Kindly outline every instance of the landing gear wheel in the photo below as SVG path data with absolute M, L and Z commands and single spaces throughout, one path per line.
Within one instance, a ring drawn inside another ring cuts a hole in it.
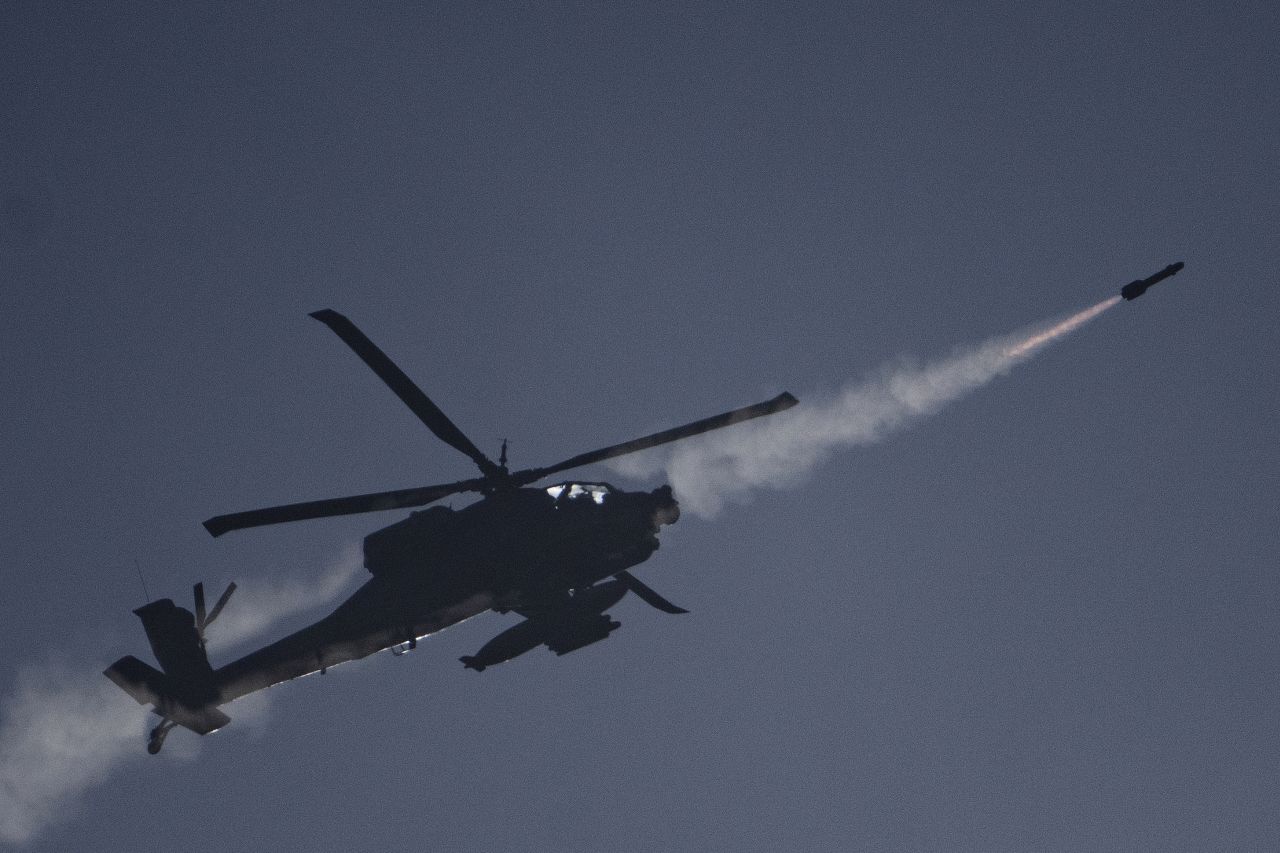
M 154 755 L 160 752 L 167 734 L 177 725 L 174 721 L 165 720 L 151 730 L 148 741 L 147 748 L 148 753 Z

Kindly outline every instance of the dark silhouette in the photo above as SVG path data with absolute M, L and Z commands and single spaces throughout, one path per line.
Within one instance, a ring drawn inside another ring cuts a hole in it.
M 231 721 L 217 706 L 269 686 L 397 646 L 416 647 L 417 640 L 486 610 L 518 613 L 524 621 L 496 636 L 475 655 L 461 658 L 466 667 L 479 671 L 544 644 L 559 656 L 605 638 L 620 625 L 605 612 L 629 591 L 658 610 L 673 614 L 686 613 L 626 571 L 657 550 L 659 528 L 679 520 L 679 506 L 667 484 L 650 491 L 624 492 L 605 483 L 569 481 L 543 488 L 530 485 L 550 475 L 789 409 L 798 402 L 789 394 L 631 441 L 581 454 L 547 467 L 509 472 L 505 444 L 497 464 L 484 455 L 382 351 L 344 316 L 327 309 L 310 315 L 329 326 L 440 439 L 472 459 L 482 476 L 452 483 L 273 507 L 211 518 L 204 525 L 214 537 L 235 529 L 306 519 L 419 506 L 459 492 L 480 492 L 482 499 L 460 510 L 431 506 L 364 538 L 364 564 L 373 577 L 325 618 L 216 670 L 208 663 L 203 635 L 235 590 L 232 584 L 206 616 L 202 584 L 195 584 L 195 614 L 164 598 L 137 609 L 161 671 L 130 655 L 113 663 L 104 674 L 141 704 L 151 704 L 162 720 L 151 732 L 147 751 L 158 753 L 168 732 L 177 724 L 204 735 Z
M 1124 286 L 1119 294 L 1126 300 L 1132 301 L 1145 293 L 1148 288 L 1161 281 L 1174 275 L 1184 267 L 1184 262 L 1175 262 L 1146 279 L 1142 280 L 1136 280 Z

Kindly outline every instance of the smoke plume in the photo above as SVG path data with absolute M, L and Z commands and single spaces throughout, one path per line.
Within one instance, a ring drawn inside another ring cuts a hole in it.
M 16 844 L 26 843 L 64 811 L 72 800 L 103 780 L 131 752 L 141 753 L 147 717 L 131 699 L 94 670 L 74 671 L 53 663 L 21 672 L 17 684 L 3 702 L 3 720 L 0 724 L 0 841 Z
M 208 649 L 212 652 L 219 652 L 262 634 L 271 626 L 289 617 L 333 601 L 349 585 L 362 569 L 362 553 L 359 544 L 350 544 L 344 548 L 331 565 L 317 578 L 309 580 L 257 578 L 238 583 L 237 590 L 225 609 L 208 631 Z
M 77 799 L 102 782 L 125 761 L 143 758 L 146 729 L 159 721 L 101 674 L 99 668 L 48 663 L 25 668 L 0 704 L 0 843 L 25 844 L 68 811 Z M 249 580 L 243 583 L 210 630 L 210 646 L 227 646 L 261 633 L 288 616 L 331 602 L 348 585 L 360 568 L 359 550 L 352 546 L 315 580 Z M 260 726 L 267 716 L 265 697 L 232 706 L 231 713 L 240 722 Z M 137 622 L 135 653 L 145 658 L 146 640 Z M 165 753 L 187 751 L 171 737 Z
M 850 386 L 828 401 L 806 401 L 791 411 L 677 443 L 668 449 L 625 459 L 616 466 L 623 474 L 649 477 L 663 471 L 684 508 L 703 516 L 714 516 L 726 502 L 743 500 L 753 489 L 766 486 L 780 488 L 796 485 L 836 449 L 874 442 L 922 417 L 928 416 L 998 377 L 1120 302 L 1118 295 L 1057 322 L 1015 335 L 999 337 L 920 367 L 904 363 L 883 368 L 869 380 Z

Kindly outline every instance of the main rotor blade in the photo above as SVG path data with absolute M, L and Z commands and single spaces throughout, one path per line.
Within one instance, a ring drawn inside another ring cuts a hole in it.
M 530 469 L 513 474 L 510 479 L 518 485 L 525 485 L 554 473 L 606 460 L 682 439 L 788 409 L 796 405 L 799 401 L 789 393 L 784 392 L 771 400 L 734 410 L 627 442 L 572 457 L 554 465 L 542 468 Z
M 500 468 L 485 456 L 397 365 L 344 315 L 330 309 L 323 309 L 309 315 L 328 326 L 344 341 L 438 438 L 471 458 L 486 477 L 500 474 Z
M 493 484 L 486 478 L 476 478 L 450 484 L 413 488 L 292 504 L 218 516 L 205 521 L 204 525 L 211 535 L 217 537 L 229 531 L 286 522 L 419 506 L 455 493 L 480 490 Z
M 628 572 L 624 570 L 614 576 L 643 601 L 656 609 L 669 614 L 686 614 L 690 611 L 681 608 L 669 601 Z

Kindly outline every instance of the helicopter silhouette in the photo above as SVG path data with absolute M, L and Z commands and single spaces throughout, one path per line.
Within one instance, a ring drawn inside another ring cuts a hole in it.
M 649 491 L 625 491 L 603 482 L 566 481 L 545 487 L 532 485 L 560 472 L 629 454 L 791 408 L 798 402 L 790 393 L 644 437 L 579 454 L 552 465 L 512 472 L 508 468 L 505 440 L 497 463 L 485 456 L 407 375 L 346 317 L 327 308 L 310 314 L 337 334 L 439 439 L 472 459 L 481 476 L 450 483 L 284 505 L 218 516 L 203 523 L 213 537 L 238 529 L 309 519 L 424 506 L 451 495 L 475 491 L 482 499 L 460 509 L 432 505 L 368 535 L 363 542 L 364 566 L 372 576 L 327 617 L 214 670 L 207 658 L 204 633 L 227 604 L 236 584 L 232 583 L 208 612 L 202 583 L 194 585 L 194 613 L 165 597 L 136 608 L 160 670 L 132 656 L 121 657 L 103 673 L 140 704 L 150 704 L 162 720 L 149 734 L 147 752 L 159 752 L 169 731 L 178 726 L 206 735 L 231 722 L 220 706 L 256 691 L 388 649 L 399 654 L 416 647 L 418 640 L 486 611 L 514 612 L 524 619 L 460 661 L 477 672 L 543 645 L 559 656 L 607 638 L 620 624 L 605 612 L 629 592 L 664 613 L 686 613 L 629 572 L 658 549 L 659 530 L 679 519 L 679 506 L 668 484 Z

